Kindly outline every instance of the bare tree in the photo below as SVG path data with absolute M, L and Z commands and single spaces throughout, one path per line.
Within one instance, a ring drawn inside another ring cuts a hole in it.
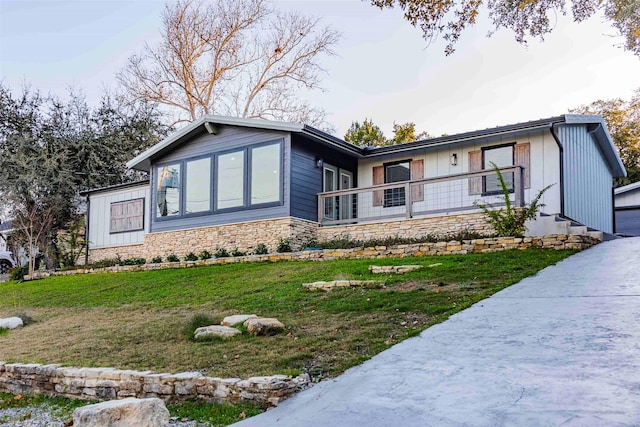
M 118 80 L 131 95 L 165 105 L 177 112 L 176 121 L 192 121 L 204 114 L 215 114 L 309 122 L 313 124 L 324 121 L 325 114 L 299 98 L 298 91 L 319 89 L 320 78 L 324 71 L 319 61 L 322 55 L 333 55 L 332 46 L 340 39 L 338 33 L 326 27 L 321 27 L 318 20 L 293 13 L 283 14 L 270 9 L 265 0 L 220 0 L 209 4 L 200 0 L 182 0 L 165 6 L 161 30 L 162 42 L 156 46 L 147 45 L 141 54 L 132 56 L 127 65 L 118 75 Z

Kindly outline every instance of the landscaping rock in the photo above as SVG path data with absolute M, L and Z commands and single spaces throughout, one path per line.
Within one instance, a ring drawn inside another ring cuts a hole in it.
M 120 400 L 115 400 L 103 402 L 78 408 L 73 412 L 73 427 L 128 427 L 132 426 L 141 427 L 151 427 L 168 426 L 170 419 L 170 415 L 163 401 L 157 398 L 140 399 L 134 398 L 128 398 Z
M 247 329 L 250 334 L 257 336 L 274 335 L 283 331 L 284 329 L 284 324 L 277 319 L 273 318 L 265 318 L 258 317 L 252 318 L 244 322 L 244 325 Z
M 194 338 L 196 340 L 211 336 L 218 336 L 224 338 L 230 338 L 236 335 L 241 334 L 241 331 L 235 328 L 227 326 L 217 325 L 210 325 L 212 326 L 201 327 L 196 329 L 194 333 Z
M 369 267 L 369 271 L 374 274 L 384 274 L 388 273 L 395 274 L 402 274 L 413 271 L 419 270 L 424 267 L 420 265 L 412 265 L 390 266 L 379 266 L 371 265 Z
M 352 287 L 357 287 L 378 288 L 383 287 L 385 283 L 383 282 L 367 280 L 337 280 L 335 281 L 323 281 L 308 283 L 303 284 L 303 288 L 304 287 L 311 291 L 320 290 L 329 291 L 335 288 Z
M 19 317 L 8 317 L 10 318 L 6 318 L 0 319 L 0 329 L 14 329 L 18 327 L 22 327 L 23 326 L 23 322 L 21 318 Z
M 227 326 L 231 326 L 242 323 L 251 318 L 255 318 L 259 316 L 252 314 L 248 315 L 244 314 L 240 314 L 238 315 L 234 315 L 225 317 L 221 323 L 221 325 Z

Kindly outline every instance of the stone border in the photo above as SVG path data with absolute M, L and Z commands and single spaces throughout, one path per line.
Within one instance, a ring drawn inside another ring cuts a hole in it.
M 294 378 L 282 375 L 252 377 L 244 380 L 239 378 L 217 378 L 204 376 L 199 372 L 187 372 L 175 374 L 160 374 L 149 371 L 119 370 L 111 368 L 72 368 L 59 365 L 24 364 L 0 362 L 0 390 L 14 394 L 61 396 L 83 400 L 109 400 L 130 397 L 144 398 L 157 397 L 168 403 L 173 403 L 193 399 L 199 399 L 217 403 L 228 403 L 249 402 L 262 406 L 274 406 L 291 395 L 311 385 L 310 376 L 303 374 Z
M 289 253 L 282 253 L 263 255 L 251 255 L 236 257 L 214 258 L 208 260 L 150 264 L 131 266 L 117 266 L 103 268 L 48 272 L 36 272 L 33 277 L 25 275 L 25 281 L 53 276 L 62 276 L 80 274 L 112 272 L 143 271 L 236 263 L 260 262 L 295 261 L 318 261 L 340 259 L 357 259 L 420 256 L 461 254 L 494 252 L 515 249 L 523 250 L 532 247 L 560 250 L 564 249 L 583 250 L 601 242 L 601 240 L 587 235 L 573 235 L 559 234 L 540 237 L 527 237 L 521 238 L 503 237 L 456 241 L 423 243 L 389 246 L 363 247 L 348 249 L 333 249 L 311 250 Z

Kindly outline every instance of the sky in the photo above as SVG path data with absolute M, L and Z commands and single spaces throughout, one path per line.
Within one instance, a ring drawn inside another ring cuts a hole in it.
M 573 23 L 570 17 L 556 16 L 554 32 L 543 41 L 531 40 L 526 47 L 516 43 L 511 32 L 502 30 L 487 38 L 491 26 L 484 10 L 475 26 L 464 32 L 454 54 L 445 57 L 443 40 L 427 45 L 420 30 L 405 22 L 399 10 L 380 10 L 361 0 L 273 0 L 274 7 L 284 10 L 296 10 L 322 18 L 322 23 L 342 32 L 342 40 L 335 46 L 336 56 L 322 58 L 322 63 L 327 72 L 323 80 L 324 91 L 308 94 L 307 99 L 314 105 L 324 109 L 338 136 L 342 137 L 352 121 L 370 118 L 390 137 L 394 123 L 415 122 L 417 131 L 426 131 L 433 135 L 451 134 L 563 114 L 571 108 L 600 99 L 629 98 L 640 85 L 640 58 L 623 50 L 613 28 L 598 15 L 582 23 Z M 38 0 L 0 0 L 0 80 L 17 94 L 25 84 L 41 91 L 64 96 L 70 86 L 81 89 L 90 102 L 97 102 L 104 88 L 116 86 L 115 75 L 132 55 L 140 52 L 145 43 L 153 44 L 159 40 L 160 21 L 164 0 L 86 0 L 82 1 Z

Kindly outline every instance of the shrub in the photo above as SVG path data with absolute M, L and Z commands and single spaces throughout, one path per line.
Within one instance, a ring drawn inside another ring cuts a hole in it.
M 194 252 L 190 252 L 186 254 L 184 258 L 185 261 L 196 261 L 198 260 L 198 256 L 193 253 Z
M 198 313 L 191 316 L 188 320 L 183 330 L 185 338 L 189 340 L 193 340 L 195 331 L 197 328 L 207 326 L 220 324 L 222 317 L 218 316 L 213 316 L 206 314 Z
M 23 281 L 25 274 L 26 276 L 29 272 L 29 268 L 27 264 L 20 266 L 14 268 L 10 270 L 9 276 L 10 280 L 17 281 Z
M 302 248 L 316 248 L 321 247 L 320 243 L 315 238 L 312 238 L 308 239 L 303 243 Z
M 176 255 L 172 253 L 173 254 L 168 255 L 166 259 L 166 261 L 171 263 L 174 262 L 179 262 L 180 260 L 180 258 Z
M 245 252 L 241 251 L 236 247 L 236 249 L 235 247 L 231 253 L 231 255 L 235 257 L 239 256 L 243 256 L 247 255 L 247 254 L 246 250 Z
M 103 268 L 110 267 L 118 265 L 121 265 L 122 261 L 122 259 L 118 256 L 115 258 L 107 258 L 97 261 L 93 263 L 89 264 L 89 267 L 94 268 Z
M 292 252 L 291 239 L 287 238 L 285 239 L 281 238 L 277 246 L 276 251 L 279 253 Z
M 158 256 L 157 256 L 153 258 L 152 257 L 151 263 L 158 264 L 158 263 L 162 263 L 162 257 Z
M 81 237 L 84 232 L 84 217 L 68 222 L 66 230 L 62 231 L 57 234 L 58 242 L 58 253 L 59 261 L 63 268 L 70 269 L 77 265 L 77 261 L 83 252 L 88 243 L 89 242 Z
M 218 248 L 215 253 L 215 255 L 217 258 L 221 258 L 228 257 L 230 256 L 229 252 L 226 249 L 222 248 Z
M 258 243 L 255 248 L 254 250 L 254 254 L 259 255 L 269 254 L 268 253 L 268 247 L 263 243 Z
M 146 264 L 146 260 L 145 258 L 137 257 L 132 257 L 121 261 L 121 265 L 142 265 Z
M 199 255 L 199 259 L 203 260 L 207 260 L 212 258 L 213 255 L 208 251 L 206 250 L 202 250 Z
M 510 193 L 509 189 L 498 167 L 492 162 L 491 164 L 498 178 L 502 192 L 500 198 L 504 200 L 505 208 L 493 209 L 492 204 L 484 204 L 476 202 L 476 204 L 483 212 L 487 217 L 487 221 L 494 229 L 499 237 L 523 237 L 526 230 L 525 222 L 535 218 L 540 209 L 545 206 L 540 200 L 542 196 L 553 184 L 549 185 L 542 189 L 530 203 L 526 204 L 521 208 L 514 207 L 509 197 Z

